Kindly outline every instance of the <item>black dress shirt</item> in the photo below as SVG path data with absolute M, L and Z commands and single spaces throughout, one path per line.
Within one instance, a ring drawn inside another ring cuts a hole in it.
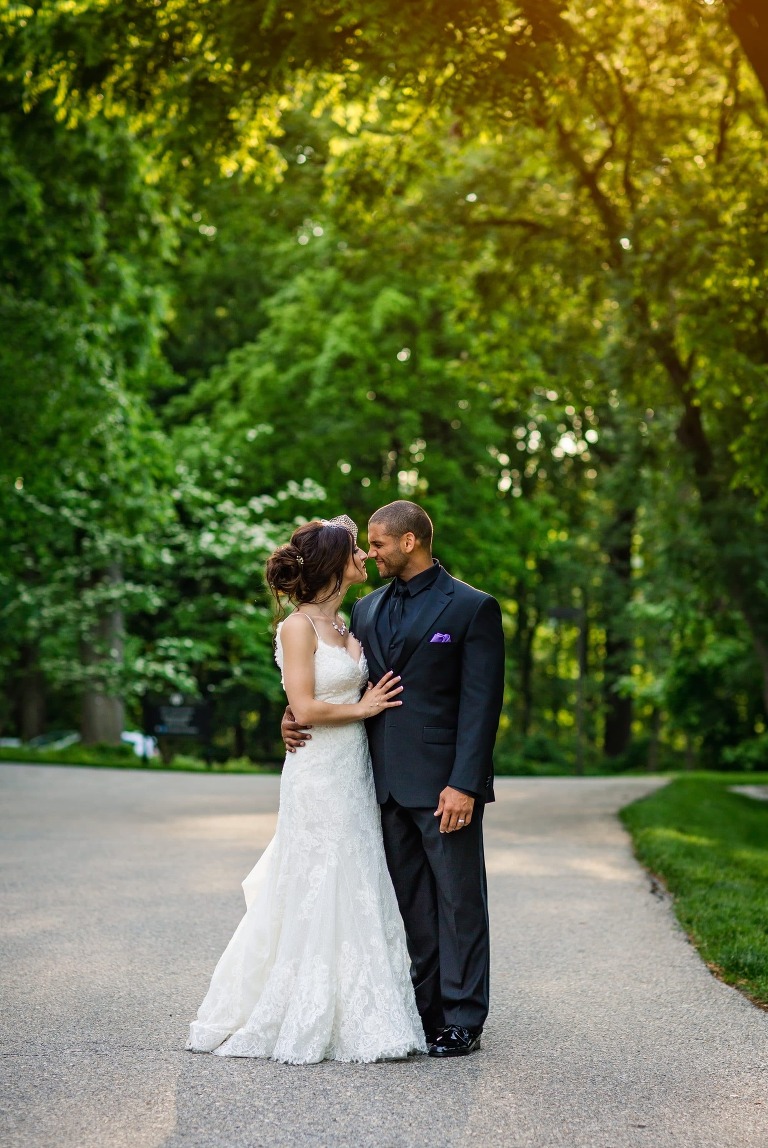
M 426 600 L 426 592 L 434 583 L 440 570 L 440 563 L 434 558 L 431 566 L 406 581 L 399 578 L 393 579 L 386 600 L 379 611 L 376 629 L 383 649 L 388 655 L 390 662 L 396 658 L 406 634 L 420 612 Z

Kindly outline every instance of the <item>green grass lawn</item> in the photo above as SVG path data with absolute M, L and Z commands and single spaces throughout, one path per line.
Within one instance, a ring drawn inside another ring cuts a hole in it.
M 768 1008 L 768 803 L 729 792 L 732 785 L 768 785 L 768 774 L 695 774 L 676 778 L 668 786 L 624 809 L 621 815 L 633 838 L 636 853 L 641 863 L 662 880 L 672 895 L 678 919 L 706 962 L 720 978 L 742 990 L 757 1003 Z
M 209 768 L 202 759 L 185 755 L 175 755 L 167 765 L 158 757 L 152 758 L 146 763 L 128 747 L 118 747 L 112 751 L 109 747 L 84 747 L 75 745 L 61 750 L 32 750 L 24 748 L 0 748 L 0 762 L 57 765 L 72 765 L 93 768 L 109 768 L 153 770 L 166 770 L 182 772 L 194 772 L 251 774 L 280 773 L 280 766 L 275 763 L 257 764 L 245 758 L 229 760 L 223 763 L 215 763 Z

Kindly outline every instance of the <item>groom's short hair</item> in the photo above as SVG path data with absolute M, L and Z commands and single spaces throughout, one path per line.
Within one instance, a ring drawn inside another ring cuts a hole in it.
M 370 523 L 377 524 L 389 534 L 400 537 L 406 533 L 413 533 L 417 540 L 426 548 L 431 550 L 433 535 L 433 524 L 426 512 L 416 504 L 406 500 L 398 500 L 378 509 L 371 515 Z

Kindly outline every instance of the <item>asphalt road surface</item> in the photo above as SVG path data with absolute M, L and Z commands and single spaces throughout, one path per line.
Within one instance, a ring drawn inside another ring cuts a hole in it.
M 660 783 L 652 779 L 502 779 L 486 820 L 493 940 L 492 1009 L 480 1053 L 443 1063 L 422 1056 L 403 1062 L 355 1066 L 326 1063 L 308 1068 L 185 1053 L 186 1026 L 204 995 L 212 969 L 244 910 L 240 882 L 272 835 L 280 781 L 278 777 L 209 776 L 1 765 L 2 946 L 0 971 L 3 1079 L 0 1142 L 6 1148 L 244 1148 L 312 1146 L 319 1148 L 446 1148 L 452 1146 L 556 1148 L 768 1148 L 768 1015 L 711 977 L 636 863 L 615 812 Z

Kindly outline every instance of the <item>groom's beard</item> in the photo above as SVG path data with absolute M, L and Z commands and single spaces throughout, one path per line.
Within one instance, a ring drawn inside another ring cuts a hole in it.
M 392 579 L 400 576 L 406 565 L 405 563 L 401 564 L 397 568 L 393 568 L 389 563 L 386 563 L 382 560 L 379 565 L 377 562 L 377 571 L 381 579 Z

